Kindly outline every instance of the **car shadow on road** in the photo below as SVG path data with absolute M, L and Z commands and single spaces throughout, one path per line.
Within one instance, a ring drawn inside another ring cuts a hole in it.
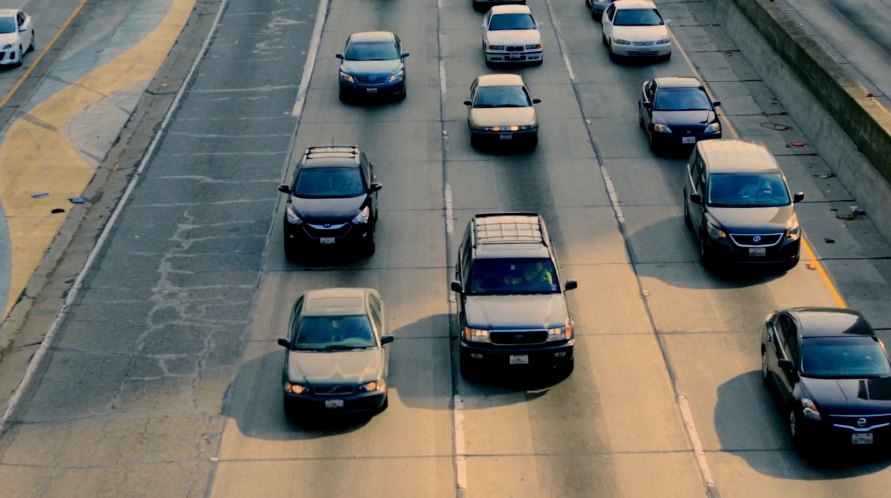
M 751 371 L 733 378 L 718 387 L 718 396 L 714 416 L 714 423 L 721 450 L 744 459 L 750 467 L 761 474 L 785 479 L 802 480 L 817 480 L 842 479 L 879 472 L 888 467 L 891 461 L 886 453 L 874 451 L 846 451 L 822 449 L 803 455 L 794 449 L 785 426 L 785 416 L 781 411 L 774 396 L 765 388 L 761 380 L 760 371 Z

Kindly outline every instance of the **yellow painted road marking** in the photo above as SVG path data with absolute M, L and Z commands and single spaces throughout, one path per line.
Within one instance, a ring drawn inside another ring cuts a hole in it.
M 815 253 L 807 241 L 802 228 L 801 247 L 807 257 L 811 259 L 811 263 L 838 306 L 842 308 L 846 308 L 847 304 L 823 266 L 817 258 Z M 712 95 L 715 95 L 711 89 L 678 41 L 673 32 L 669 30 L 673 45 L 676 47 L 696 77 L 700 79 Z M 740 138 L 740 134 L 733 125 L 729 117 L 721 111 L 722 125 L 733 138 Z
M 39 63 L 52 48 L 60 36 L 65 31 L 75 18 L 81 11 L 88 0 L 81 0 L 72 13 L 60 27 L 45 48 L 40 52 L 2 100 L 0 100 L 0 108 L 4 107 L 19 89 L 38 65 Z
M 90 107 L 126 88 L 151 79 L 175 42 L 197 0 L 173 0 L 165 16 L 154 30 L 128 50 L 63 89 L 36 106 L 28 115 L 28 119 L 18 119 L 12 123 L 0 148 L 0 198 L 7 221 L 11 250 L 9 289 L 5 310 L 6 315 L 18 299 L 34 271 L 67 218 L 71 204 L 67 198 L 80 196 L 93 176 L 95 168 L 81 156 L 70 142 L 67 129 L 72 120 Z M 31 194 L 49 192 L 46 198 L 34 199 Z M 52 208 L 64 208 L 66 213 L 51 214 Z

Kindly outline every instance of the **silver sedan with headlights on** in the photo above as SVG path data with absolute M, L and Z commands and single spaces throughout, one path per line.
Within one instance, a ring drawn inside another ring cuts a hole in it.
M 468 98 L 463 102 L 468 108 L 468 124 L 471 135 L 471 145 L 478 148 L 485 143 L 493 144 L 507 144 L 520 143 L 531 149 L 535 148 L 538 142 L 538 122 L 534 105 L 539 103 L 540 99 L 531 97 L 522 76 L 514 74 L 490 74 L 478 76 L 471 85 Z
M 522 5 L 493 6 L 484 18 L 482 37 L 482 48 L 487 63 L 529 63 L 541 65 L 543 59 L 541 36 L 539 30 L 539 24 L 533 16 L 528 6 Z

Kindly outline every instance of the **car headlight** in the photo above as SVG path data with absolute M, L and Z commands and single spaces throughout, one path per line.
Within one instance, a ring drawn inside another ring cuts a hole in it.
M 394 82 L 402 80 L 404 77 L 405 73 L 404 69 L 392 74 L 389 78 L 389 82 Z
M 656 44 L 660 45 L 669 44 L 670 42 L 670 38 L 664 38 L 656 41 Z
M 296 394 L 303 394 L 309 391 L 308 387 L 298 384 L 288 382 L 284 382 L 284 388 L 285 392 Z
M 821 421 L 821 415 L 815 403 L 811 400 L 807 398 L 803 398 L 801 401 L 803 414 L 807 419 L 815 421 Z
M 359 224 L 364 224 L 368 222 L 370 214 L 370 206 L 366 206 L 353 218 L 352 223 Z
M 6 44 L 3 46 L 3 50 L 7 50 L 12 48 L 12 44 Z
M 346 73 L 342 71 L 340 71 L 339 76 L 340 74 L 340 79 L 350 83 L 355 83 L 355 80 L 353 76 Z
M 542 48 L 541 44 L 531 44 L 525 46 L 525 49 L 540 49 Z
M 286 210 L 286 216 L 288 223 L 292 224 L 297 225 L 303 224 L 303 220 L 299 217 L 294 209 L 291 205 L 287 205 Z
M 725 239 L 728 237 L 726 232 L 720 228 L 709 221 L 707 224 L 707 231 L 710 238 L 715 239 Z
M 654 131 L 662 133 L 672 133 L 672 131 L 668 126 L 661 124 L 656 123 L 653 126 Z
M 562 327 L 552 328 L 548 330 L 547 342 L 561 341 L 566 340 L 571 340 L 573 337 L 573 325 L 571 322 L 567 322 L 567 324 Z
M 502 45 L 488 45 L 488 50 L 504 50 L 506 46 Z
M 715 123 L 710 124 L 704 129 L 704 133 L 717 133 L 721 132 L 721 126 L 719 122 L 715 122 Z
M 793 215 L 793 217 L 787 222 L 785 238 L 787 240 L 794 241 L 799 239 L 801 234 L 800 227 L 797 217 L 797 215 Z
M 465 327 L 463 332 L 463 336 L 466 342 L 476 342 L 487 343 L 491 342 L 490 339 L 490 334 L 488 330 Z
M 631 42 L 627 40 L 616 38 L 618 39 L 614 39 L 613 42 L 614 44 L 623 45 L 631 45 Z
M 386 383 L 382 378 L 377 380 L 368 382 L 361 385 L 358 388 L 360 392 L 384 392 L 386 389 Z

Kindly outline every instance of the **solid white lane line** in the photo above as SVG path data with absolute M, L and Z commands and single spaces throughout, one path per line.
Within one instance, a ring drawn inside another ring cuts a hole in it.
M 328 14 L 328 7 L 331 0 L 321 0 L 317 12 L 310 44 L 297 96 L 291 115 L 293 117 L 299 118 L 302 112 L 305 102 L 306 96 L 313 72 L 316 58 L 318 53 L 322 31 Z
M 447 234 L 451 235 L 454 231 L 453 208 L 452 190 L 449 184 L 445 184 L 444 191 L 445 210 L 446 224 Z
M 566 44 L 561 30 L 559 24 L 556 20 L 550 0 L 546 0 L 545 4 L 549 14 L 550 19 L 555 31 L 555 34 L 564 64 L 567 72 L 571 80 L 575 82 L 575 77 L 570 60 L 568 56 L 568 52 L 566 48 Z
M 27 368 L 22 380 L 10 399 L 0 421 L 0 434 L 5 431 L 10 418 L 17 408 L 24 392 L 28 390 L 37 372 L 45 360 L 60 325 L 78 294 L 83 282 L 109 237 L 116 222 L 141 178 L 144 171 L 179 105 L 181 100 L 208 48 L 229 0 L 222 0 L 212 26 L 195 60 L 190 68 L 170 106 L 125 190 L 115 207 L 89 255 L 66 296 L 59 312 L 54 319 Z
M 454 397 L 453 407 L 454 417 L 453 415 L 455 440 L 454 442 L 455 448 L 456 476 L 457 488 L 460 496 L 467 488 L 466 461 L 466 451 L 464 435 L 463 404 L 463 398 L 456 394 Z

